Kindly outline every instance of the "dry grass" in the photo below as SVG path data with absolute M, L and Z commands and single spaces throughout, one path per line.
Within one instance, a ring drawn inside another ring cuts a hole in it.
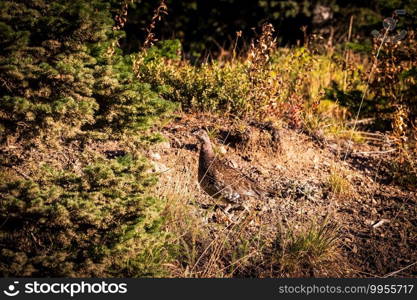
M 201 209 L 202 203 L 197 198 L 204 197 L 199 190 L 194 176 L 196 167 L 186 164 L 191 161 L 185 161 L 180 155 L 176 157 L 186 165 L 182 168 L 174 168 L 169 172 L 169 176 L 162 176 L 155 192 L 166 201 L 165 214 L 165 230 L 170 234 L 173 262 L 167 265 L 173 277 L 230 277 L 254 255 L 253 243 L 243 237 L 254 216 L 248 216 L 243 212 L 235 223 L 230 223 L 222 211 L 215 211 L 213 207 L 206 209 Z M 215 217 L 218 222 L 208 222 Z
M 173 264 L 169 266 L 174 277 L 195 277 L 190 274 L 190 266 L 194 266 L 199 256 L 201 244 L 208 240 L 206 225 L 204 221 L 204 216 L 200 215 L 200 211 L 193 205 L 195 196 L 195 188 L 190 185 L 191 179 L 191 173 L 184 177 L 188 173 L 182 172 L 176 176 L 164 181 L 163 175 L 158 185 L 157 195 L 166 201 L 166 206 L 164 211 L 165 221 L 165 229 L 170 235 L 170 242 L 172 246 L 171 253 L 174 259 Z
M 364 276 L 362 272 L 383 274 L 403 268 L 405 260 L 411 260 L 413 247 L 412 228 L 404 232 L 404 241 L 399 241 L 398 229 L 393 227 L 395 222 L 385 224 L 374 231 L 370 226 L 382 218 L 391 219 L 395 217 L 402 228 L 408 225 L 416 212 L 411 209 L 413 197 L 393 187 L 375 182 L 375 172 L 356 168 L 348 161 L 339 161 L 338 152 L 317 146 L 308 136 L 283 128 L 279 129 L 283 152 L 272 151 L 268 144 L 257 142 L 257 147 L 249 147 L 244 151 L 232 144 L 222 143 L 225 134 L 235 132 L 234 121 L 208 114 L 183 114 L 174 123 L 167 125 L 163 132 L 173 145 L 168 148 L 153 147 L 151 151 L 160 153 L 161 158 L 158 162 L 165 165 L 169 170 L 161 174 L 155 193 L 165 200 L 165 230 L 169 235 L 170 261 L 165 265 L 171 277 L 223 277 L 337 277 Z M 278 193 L 262 205 L 262 211 L 251 210 L 251 214 L 235 212 L 235 222 L 231 224 L 221 209 L 216 209 L 212 200 L 199 188 L 197 180 L 197 165 L 198 153 L 191 130 L 202 127 L 213 128 L 212 142 L 219 148 L 224 146 L 227 158 L 264 185 L 273 189 Z M 256 136 L 256 128 L 246 124 L 237 124 L 236 130 L 244 128 L 241 133 Z M 379 231 L 390 239 L 379 237 Z M 391 263 L 380 265 L 380 261 L 391 261 Z M 400 253 L 398 258 L 393 258 L 393 253 Z
M 314 272 L 321 275 L 328 274 L 325 268 L 337 269 L 334 265 L 338 251 L 336 246 L 337 232 L 333 226 L 326 221 L 313 223 L 301 222 L 295 218 L 291 217 L 286 225 L 281 224 L 279 232 L 280 238 L 279 251 L 276 244 L 277 238 L 276 215 L 279 211 L 267 211 L 235 212 L 235 222 L 231 223 L 222 210 L 215 208 L 212 200 L 200 190 L 196 178 L 198 152 L 191 153 L 187 150 L 182 148 L 165 150 L 164 162 L 169 163 L 170 170 L 160 175 L 160 180 L 154 192 L 158 196 L 163 198 L 166 203 L 164 214 L 165 218 L 165 229 L 170 236 L 171 252 L 171 263 L 165 265 L 173 277 L 224 278 L 237 277 L 257 277 L 308 276 L 309 272 Z M 228 147 L 228 156 L 233 155 L 233 151 Z M 278 198 L 273 201 L 280 202 L 283 200 Z M 213 130 L 213 141 L 216 134 Z M 184 143 L 189 144 L 188 138 Z
M 335 197 L 345 199 L 354 196 L 354 190 L 352 185 L 349 179 L 350 174 L 349 172 L 334 165 L 330 169 L 330 173 L 325 184 L 329 189 Z
M 168 13 L 168 8 L 166 2 L 166 0 L 161 0 L 158 6 L 154 11 L 150 24 L 147 26 L 146 31 L 146 37 L 142 47 L 144 51 L 145 50 L 152 46 L 157 40 L 154 33 L 154 30 L 157 24 L 161 19 L 163 15 L 167 15 Z
M 276 241 L 279 250 L 276 254 L 280 267 L 281 272 L 295 276 L 305 274 L 307 270 L 312 272 L 318 270 L 333 260 L 340 257 L 340 254 L 337 246 L 339 237 L 339 228 L 330 222 L 328 216 L 320 221 L 312 221 L 310 225 L 298 231 L 294 231 L 294 229 L 284 230 L 280 228 Z

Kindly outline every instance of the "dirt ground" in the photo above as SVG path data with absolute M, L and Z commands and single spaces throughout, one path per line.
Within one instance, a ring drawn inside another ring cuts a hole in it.
M 216 136 L 213 141 L 217 150 L 219 159 L 224 159 L 247 175 L 258 181 L 261 186 L 273 192 L 273 196 L 263 203 L 257 215 L 255 224 L 262 224 L 263 238 L 273 241 L 276 237 L 278 229 L 296 231 L 326 218 L 337 228 L 337 243 L 335 254 L 319 262 L 313 267 L 287 273 L 283 271 L 276 273 L 258 269 L 267 268 L 262 264 L 234 272 L 235 276 L 372 277 L 394 276 L 403 277 L 417 277 L 417 199 L 416 192 L 394 184 L 389 178 L 385 165 L 390 152 L 383 151 L 383 146 L 366 143 L 358 144 L 316 139 L 295 130 L 280 128 L 276 131 L 272 130 L 269 124 L 235 122 L 208 115 L 182 115 L 165 127 L 162 134 L 168 139 L 147 153 L 154 164 L 154 171 L 161 173 L 160 190 L 164 191 L 178 186 L 178 182 L 183 183 L 176 192 L 194 200 L 188 202 L 196 208 L 197 215 L 212 233 L 213 240 L 221 228 L 226 228 L 229 224 L 211 209 L 213 202 L 197 185 L 198 144 L 192 133 L 193 129 L 204 127 Z M 329 176 L 335 171 L 349 183 L 339 194 L 329 188 Z M 246 235 L 251 235 L 257 230 L 247 229 Z M 219 253 L 218 260 L 223 259 Z M 347 148 L 350 154 L 345 155 Z

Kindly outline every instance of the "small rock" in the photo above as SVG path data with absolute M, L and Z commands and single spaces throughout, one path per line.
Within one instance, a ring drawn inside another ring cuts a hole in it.
M 151 152 L 150 157 L 155 160 L 160 160 L 161 158 L 161 157 L 159 153 L 152 153 Z
M 153 171 L 158 173 L 163 172 L 167 172 L 165 171 L 171 170 L 163 164 L 158 162 L 153 161 L 152 163 L 153 167 L 152 169 Z
M 163 149 L 167 149 L 171 148 L 171 146 L 169 142 L 165 141 L 166 142 L 162 142 L 158 145 Z
M 381 219 L 381 220 L 373 225 L 372 226 L 374 229 L 379 227 L 386 223 L 388 223 L 391 221 L 387 219 Z

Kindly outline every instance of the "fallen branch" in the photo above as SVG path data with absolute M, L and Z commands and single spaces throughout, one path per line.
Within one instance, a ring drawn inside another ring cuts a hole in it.
M 373 151 L 357 152 L 352 152 L 352 154 L 385 154 L 397 151 L 397 149 L 388 149 L 390 150 L 380 151 Z
M 355 120 L 347 122 L 348 123 L 344 123 L 347 125 L 364 124 L 369 124 L 375 120 L 375 118 L 368 118 L 364 119 L 356 121 Z
M 403 268 L 393 272 L 387 274 L 382 277 L 385 278 L 392 276 L 401 272 L 417 264 L 417 261 Z

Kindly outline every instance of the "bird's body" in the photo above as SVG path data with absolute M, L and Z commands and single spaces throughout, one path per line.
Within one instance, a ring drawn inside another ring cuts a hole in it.
M 198 180 L 201 187 L 205 192 L 215 199 L 220 200 L 228 205 L 228 209 L 233 206 L 247 208 L 251 199 L 260 199 L 264 195 L 262 190 L 255 181 L 246 176 L 236 169 L 226 164 L 215 156 L 210 140 L 206 132 L 200 129 L 196 134 L 199 140 L 201 145 L 199 157 L 198 174 Z

